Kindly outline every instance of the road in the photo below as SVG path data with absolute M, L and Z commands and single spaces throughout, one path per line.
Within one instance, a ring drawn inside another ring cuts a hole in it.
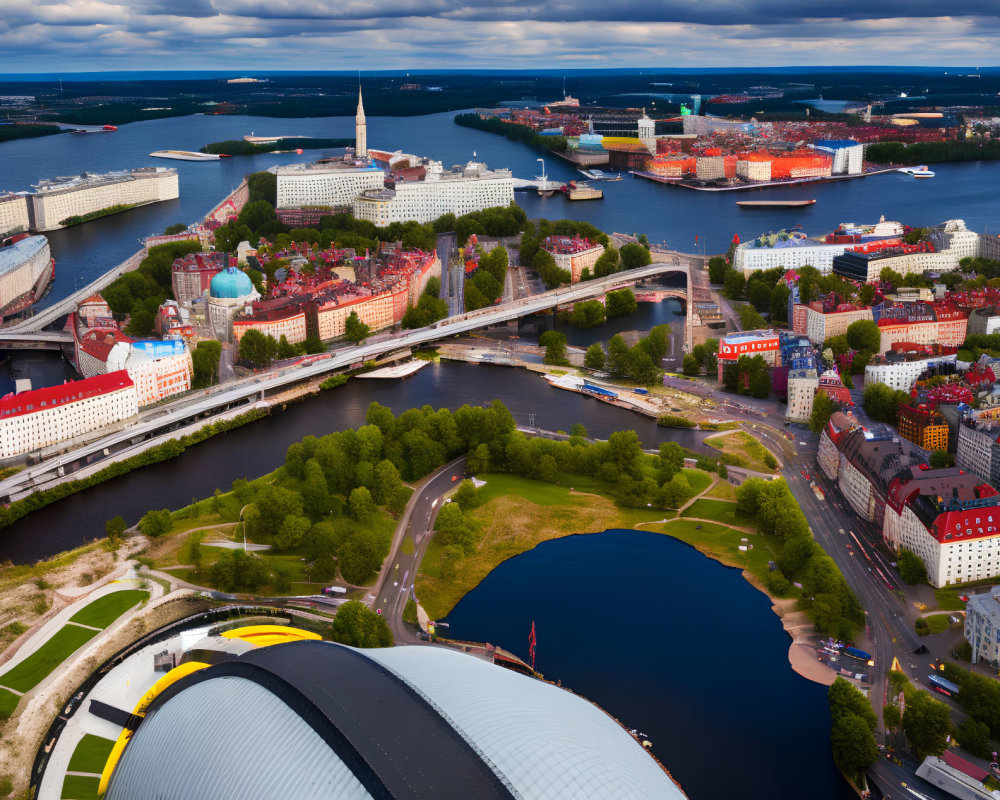
M 455 487 L 466 469 L 466 457 L 462 456 L 441 468 L 419 486 L 412 496 L 403 515 L 376 589 L 372 607 L 381 610 L 388 623 L 397 643 L 415 643 L 420 641 L 402 620 L 403 608 L 410 597 L 417 570 L 430 541 L 437 514 L 443 502 L 443 495 Z M 410 553 L 403 553 L 403 541 L 409 541 L 414 545 Z

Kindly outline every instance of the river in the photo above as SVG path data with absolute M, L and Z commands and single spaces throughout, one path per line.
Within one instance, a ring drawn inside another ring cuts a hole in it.
M 795 674 L 787 661 L 788 637 L 770 608 L 770 600 L 743 580 L 738 570 L 722 566 L 681 542 L 650 532 L 615 530 L 549 541 L 500 565 L 460 602 L 448 617 L 448 637 L 491 642 L 528 659 L 528 634 L 534 621 L 537 635 L 536 667 L 549 680 L 556 680 L 606 709 L 625 725 L 645 733 L 657 755 L 692 800 L 722 800 L 735 797 L 804 798 L 811 800 L 846 800 L 855 796 L 831 761 L 826 689 Z
M 324 151 L 234 158 L 208 162 L 165 161 L 147 156 L 157 149 L 196 149 L 210 142 L 241 137 L 245 134 L 352 137 L 352 117 L 292 119 L 200 115 L 138 122 L 120 126 L 117 132 L 76 136 L 68 134 L 0 143 L 0 162 L 3 166 L 1 190 L 25 191 L 42 178 L 153 165 L 177 167 L 179 174 L 180 198 L 48 234 L 58 268 L 52 291 L 38 306 L 60 300 L 136 251 L 140 238 L 174 223 L 197 221 L 239 183 L 243 175 L 276 164 L 313 160 Z M 604 200 L 572 203 L 561 196 L 542 198 L 530 193 L 517 193 L 517 200 L 531 217 L 586 219 L 605 231 L 640 232 L 682 251 L 723 252 L 736 233 L 744 240 L 762 232 L 801 223 L 809 235 L 825 234 L 844 221 L 875 222 L 880 215 L 912 225 L 934 224 L 950 218 L 963 218 L 974 231 L 997 230 L 996 204 L 991 190 L 1000 178 L 1000 161 L 935 165 L 936 179 L 919 181 L 897 173 L 801 188 L 779 188 L 753 194 L 754 198 L 817 198 L 815 206 L 795 209 L 739 210 L 732 193 L 697 192 L 631 178 L 603 184 Z M 446 165 L 468 161 L 474 154 L 492 167 L 510 167 L 516 177 L 531 178 L 539 172 L 539 153 L 496 135 L 454 125 L 452 112 L 416 117 L 369 117 L 367 138 L 372 147 L 410 152 L 442 160 Z M 546 169 L 553 179 L 566 180 L 580 177 L 570 165 L 555 156 L 545 156 Z

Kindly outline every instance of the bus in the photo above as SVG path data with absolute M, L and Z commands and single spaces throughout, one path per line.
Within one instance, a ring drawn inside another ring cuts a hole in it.
M 329 587 L 322 588 L 322 593 L 324 596 L 337 597 L 344 597 L 347 592 L 347 588 L 336 586 Z
M 957 696 L 960 690 L 959 686 L 937 675 L 929 675 L 927 681 L 932 689 L 950 697 Z

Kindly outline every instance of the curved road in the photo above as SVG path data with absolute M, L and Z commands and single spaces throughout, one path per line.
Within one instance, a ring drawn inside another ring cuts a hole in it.
M 440 468 L 416 488 L 397 527 L 392 546 L 383 566 L 371 606 L 382 613 L 386 619 L 397 643 L 416 643 L 420 641 L 402 620 L 403 608 L 410 597 L 417 570 L 430 541 L 437 514 L 443 502 L 443 495 L 455 487 L 466 470 L 466 456 L 461 456 Z M 414 547 L 407 546 L 408 553 L 403 552 L 403 542 L 410 542 Z

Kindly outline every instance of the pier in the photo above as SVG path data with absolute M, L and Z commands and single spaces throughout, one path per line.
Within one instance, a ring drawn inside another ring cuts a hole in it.
M 359 378 L 376 379 L 401 379 L 410 376 L 429 364 L 429 361 L 414 359 L 409 361 L 396 364 L 358 375 Z

